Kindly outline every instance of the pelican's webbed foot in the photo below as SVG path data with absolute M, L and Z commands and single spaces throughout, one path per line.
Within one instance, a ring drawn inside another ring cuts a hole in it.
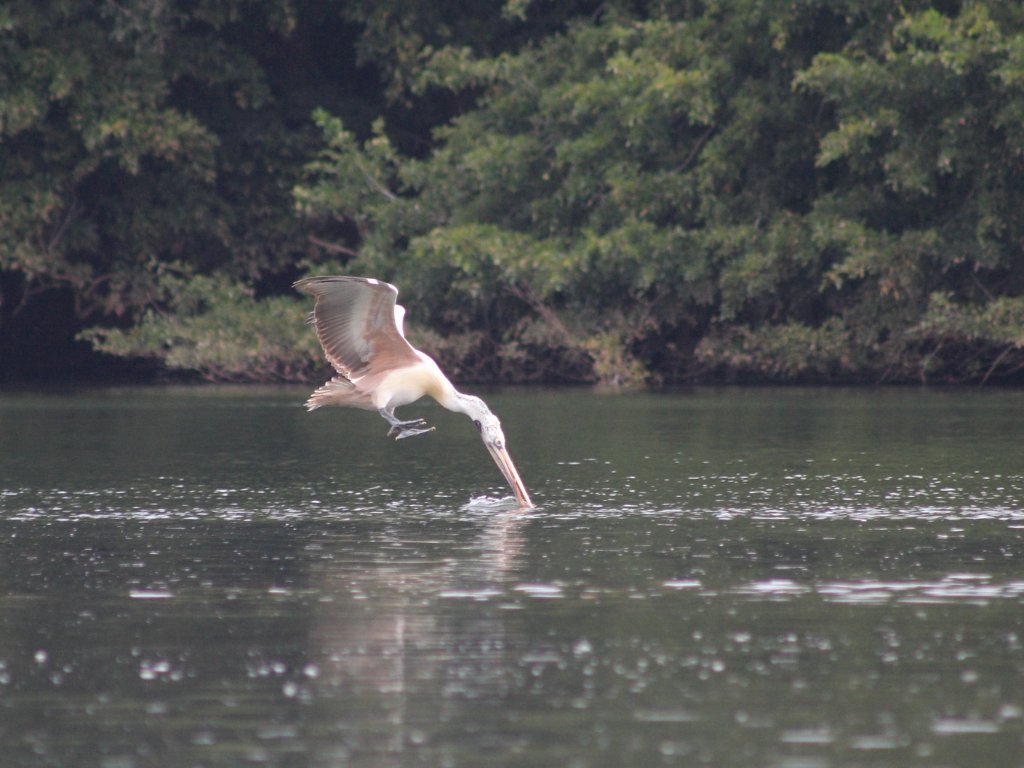
M 396 440 L 399 440 L 435 430 L 432 426 L 428 427 L 426 421 L 422 418 L 404 421 L 397 418 L 394 413 L 390 412 L 385 409 L 380 409 L 379 412 L 391 426 L 388 433 L 388 436 L 396 435 Z
M 421 428 L 401 428 L 395 440 L 398 440 L 433 431 L 436 428 L 432 426 L 427 427 L 425 422 L 419 419 L 419 423 L 425 425 Z M 389 432 L 389 437 L 395 430 L 394 426 Z

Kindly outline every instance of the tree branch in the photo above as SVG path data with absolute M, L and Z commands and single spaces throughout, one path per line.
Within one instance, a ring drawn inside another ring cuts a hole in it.
M 356 251 L 342 245 L 324 240 L 310 233 L 307 238 L 310 243 L 329 251 L 346 255 L 352 257 L 357 258 L 361 255 Z

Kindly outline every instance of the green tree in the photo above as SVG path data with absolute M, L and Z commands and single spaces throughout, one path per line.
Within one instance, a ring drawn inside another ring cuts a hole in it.
M 29 286 L 68 285 L 97 319 L 125 312 L 127 328 L 89 333 L 97 347 L 119 354 L 149 354 L 212 377 L 245 375 L 232 348 L 245 348 L 263 375 L 299 375 L 305 365 L 285 349 L 316 356 L 309 341 L 265 338 L 288 302 L 298 317 L 300 299 L 270 296 L 303 271 L 364 273 L 400 285 L 417 341 L 463 377 L 623 382 L 709 378 L 791 380 L 987 380 L 1024 371 L 1024 240 L 1022 204 L 1024 12 L 1018 2 L 838 0 L 549 3 L 525 0 L 410 6 L 391 0 L 329 4 L 280 0 L 121 5 L 110 1 L 90 5 L 13 3 L 0 12 L 4 88 L 0 93 L 0 268 L 26 276 Z M 321 29 L 330 22 L 347 30 L 345 53 L 315 77 L 287 63 L 325 45 Z M 332 95 L 328 85 L 359 65 L 380 74 L 381 93 Z
M 303 223 L 294 216 L 291 191 L 318 138 L 310 116 L 315 104 L 329 104 L 358 125 L 361 115 L 377 111 L 372 75 L 364 86 L 355 80 L 355 56 L 338 57 L 339 42 L 354 45 L 354 26 L 342 20 L 337 4 L 297 0 L 200 0 L 196 2 L 13 0 L 0 6 L 0 277 L 0 323 L 12 321 L 18 309 L 57 291 L 73 297 L 78 322 L 129 325 L 144 319 L 148 310 L 164 315 L 175 305 L 164 272 L 212 276 L 249 287 L 272 284 L 277 274 L 286 285 L 297 272 L 295 263 L 311 250 Z M 162 357 L 167 345 L 149 351 Z
M 423 159 L 401 155 L 382 123 L 372 139 L 362 144 L 339 121 L 319 116 L 330 149 L 310 168 L 314 182 L 297 190 L 307 214 L 352 220 L 361 235 L 360 254 L 350 267 L 388 276 L 411 288 L 423 321 L 459 342 L 475 328 L 505 328 L 487 351 L 521 365 L 524 354 L 537 369 L 587 357 L 589 377 L 630 379 L 683 365 L 715 316 L 763 321 L 792 303 L 787 294 L 808 293 L 806 267 L 814 253 L 786 253 L 787 239 L 801 234 L 791 220 L 793 211 L 807 208 L 816 183 L 812 155 L 818 100 L 792 90 L 792 77 L 815 53 L 804 30 L 825 4 L 800 5 L 787 17 L 756 3 L 724 2 L 643 17 L 609 2 L 598 19 L 584 17 L 516 52 L 483 58 L 464 48 L 437 49 L 417 77 L 417 87 L 477 93 L 474 107 L 435 131 L 436 149 Z M 842 22 L 830 16 L 821 24 L 830 30 Z
M 1024 368 L 1024 69 L 1024 8 L 1017 2 L 964 2 L 947 15 L 925 3 L 850 41 L 840 52 L 820 53 L 796 81 L 800 87 L 818 94 L 837 110 L 837 124 L 820 142 L 816 164 L 836 176 L 833 184 L 816 199 L 811 220 L 820 248 L 831 256 L 826 278 L 842 298 L 838 315 L 863 348 L 873 353 L 891 376 L 939 377 L 957 380 L 1018 372 Z
M 311 182 L 297 189 L 300 204 L 309 216 L 347 221 L 359 231 L 358 253 L 345 267 L 393 278 L 412 295 L 419 320 L 439 332 L 435 353 L 452 343 L 460 360 L 473 348 L 518 370 L 615 380 L 660 373 L 670 378 L 716 375 L 815 380 L 985 376 L 1020 369 L 1020 128 L 1021 11 L 1016 3 L 917 3 L 722 0 L 674 7 L 603 4 L 601 14 L 577 19 L 515 51 L 485 57 L 464 46 L 434 49 L 409 86 L 474 95 L 473 106 L 435 131 L 433 151 L 415 158 L 402 151 L 383 122 L 366 142 L 325 113 L 318 117 L 329 147 L 310 168 Z

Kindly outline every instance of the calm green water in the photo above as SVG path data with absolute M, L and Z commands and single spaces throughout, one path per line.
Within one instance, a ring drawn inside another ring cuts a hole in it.
M 562 768 L 641 766 L 1021 766 L 1024 737 L 1024 393 L 1002 391 L 700 390 L 681 394 L 603 396 L 579 391 L 494 393 L 486 398 L 503 419 L 511 451 L 539 509 L 523 515 L 500 501 L 508 491 L 466 419 L 429 406 L 406 409 L 435 423 L 438 431 L 395 444 L 377 415 L 336 409 L 305 413 L 306 389 L 108 389 L 67 394 L 0 394 L 0 736 L 3 766 L 398 766 L 558 766 Z

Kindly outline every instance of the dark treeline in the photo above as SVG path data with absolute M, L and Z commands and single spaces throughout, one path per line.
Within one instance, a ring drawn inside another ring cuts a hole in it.
M 123 375 L 173 371 L 216 380 L 294 380 L 309 377 L 320 359 L 292 281 L 309 273 L 365 274 L 398 283 L 416 342 L 461 379 L 504 381 L 589 381 L 1024 382 L 1024 6 L 1017 0 L 788 0 L 399 2 L 395 0 L 11 0 L 0 7 L 0 378 L 9 380 L 96 369 Z

